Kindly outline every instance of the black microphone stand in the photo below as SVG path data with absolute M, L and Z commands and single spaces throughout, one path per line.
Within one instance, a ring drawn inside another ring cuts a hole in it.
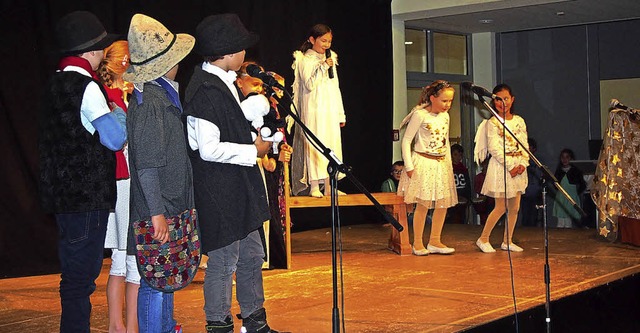
M 294 108 L 296 112 L 289 112 L 278 105 L 283 112 L 282 114 L 291 116 L 313 146 L 319 150 L 329 160 L 328 171 L 330 176 L 331 196 L 332 243 L 332 268 L 333 290 L 332 327 L 332 333 L 340 333 L 340 319 L 338 304 L 337 254 L 337 248 L 339 228 L 340 222 L 339 223 L 337 192 L 337 180 L 338 172 L 343 173 L 357 188 L 361 192 L 371 201 L 379 212 L 384 216 L 385 220 L 395 227 L 400 233 L 405 228 L 392 216 L 385 209 L 359 181 L 351 172 L 351 167 L 344 164 L 330 149 L 326 147 L 304 123 L 299 119 L 298 112 L 291 95 L 286 89 L 281 89 L 287 96 Z M 267 89 L 272 89 L 268 84 Z
M 544 277 L 546 288 L 545 290 L 546 294 L 545 306 L 546 314 L 546 332 L 550 332 L 551 328 L 550 325 L 551 321 L 550 312 L 550 270 L 548 254 L 548 228 L 546 216 L 546 185 L 545 178 L 552 180 L 554 185 L 559 192 L 563 194 L 572 205 L 583 217 L 587 215 L 582 209 L 569 195 L 560 184 L 556 177 L 548 168 L 548 167 L 542 164 L 533 153 L 531 153 L 527 146 L 523 145 L 520 141 L 506 125 L 506 119 L 501 118 L 495 110 L 481 95 L 478 95 L 478 99 L 492 114 L 499 122 L 502 126 L 528 154 L 531 160 L 542 170 L 546 177 L 543 176 L 543 206 L 542 204 L 543 214 L 544 242 L 545 263 L 544 266 Z

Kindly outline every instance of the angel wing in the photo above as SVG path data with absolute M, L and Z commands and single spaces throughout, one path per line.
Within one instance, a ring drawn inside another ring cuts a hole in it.
M 488 154 L 488 147 L 487 128 L 487 124 L 488 120 L 486 119 L 479 124 L 474 140 L 475 144 L 474 151 L 474 160 L 478 166 L 485 160 Z

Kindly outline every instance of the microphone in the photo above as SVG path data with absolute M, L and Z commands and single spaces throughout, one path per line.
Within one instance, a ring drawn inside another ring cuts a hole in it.
M 282 90 L 286 89 L 280 84 L 279 84 L 275 78 L 261 70 L 259 66 L 255 64 L 249 64 L 246 68 L 247 74 L 253 77 L 261 79 L 266 86 L 278 88 Z
M 476 95 L 481 96 L 488 97 L 494 99 L 501 100 L 503 99 L 484 88 L 479 86 L 477 86 L 470 82 L 462 82 L 461 86 L 474 92 Z
M 617 99 L 611 99 L 610 103 L 610 107 L 613 109 L 620 109 L 628 111 L 632 109 L 628 107 L 619 102 Z
M 328 70 L 328 75 L 330 79 L 333 79 L 334 77 L 333 66 L 331 66 Z M 331 58 L 331 50 L 326 48 L 325 53 L 326 58 Z

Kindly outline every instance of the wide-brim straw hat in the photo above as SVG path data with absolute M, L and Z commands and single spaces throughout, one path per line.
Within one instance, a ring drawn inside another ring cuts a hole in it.
M 124 80 L 135 83 L 147 82 L 158 78 L 164 75 L 190 53 L 194 46 L 195 42 L 195 38 L 191 35 L 182 33 L 176 34 L 171 33 L 163 24 L 152 18 L 143 14 L 135 14 L 132 18 L 130 25 L 127 39 L 129 44 L 130 60 L 130 67 L 123 76 Z
M 195 33 L 197 42 L 196 43 L 195 52 L 203 56 L 222 56 L 239 52 L 248 48 L 256 44 L 260 37 L 255 33 L 247 30 L 237 15 L 228 13 L 228 14 L 211 15 L 203 19 L 198 25 Z
M 91 51 L 102 50 L 118 39 L 121 35 L 107 33 L 102 23 L 93 13 L 86 11 L 74 11 L 61 18 L 56 25 L 55 34 L 59 53 L 66 54 L 79 54 Z

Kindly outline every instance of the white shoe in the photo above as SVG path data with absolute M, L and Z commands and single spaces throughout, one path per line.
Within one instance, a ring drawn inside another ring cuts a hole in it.
M 420 256 L 427 256 L 429 253 L 429 251 L 425 248 L 426 249 L 416 250 L 412 245 L 412 251 L 413 255 Z
M 347 195 L 346 193 L 339 190 L 337 191 L 338 195 L 339 196 L 343 196 Z M 327 196 L 331 196 L 331 193 L 329 192 L 325 192 L 325 194 L 323 195 Z
M 507 246 L 506 242 L 501 244 L 501 249 L 505 251 L 509 250 L 512 252 L 523 252 L 523 248 L 522 248 L 517 245 L 513 243 L 511 243 Z
M 487 253 L 492 253 L 496 252 L 489 242 L 483 243 L 479 238 L 476 242 L 476 244 L 482 252 Z
M 316 189 L 316 190 L 311 191 L 310 194 L 311 197 L 320 198 L 324 197 L 323 196 L 322 192 L 320 192 L 320 191 Z
M 446 247 L 438 247 L 428 244 L 426 248 L 427 249 L 429 253 L 438 254 L 450 254 L 456 251 L 455 250 L 454 248 Z

